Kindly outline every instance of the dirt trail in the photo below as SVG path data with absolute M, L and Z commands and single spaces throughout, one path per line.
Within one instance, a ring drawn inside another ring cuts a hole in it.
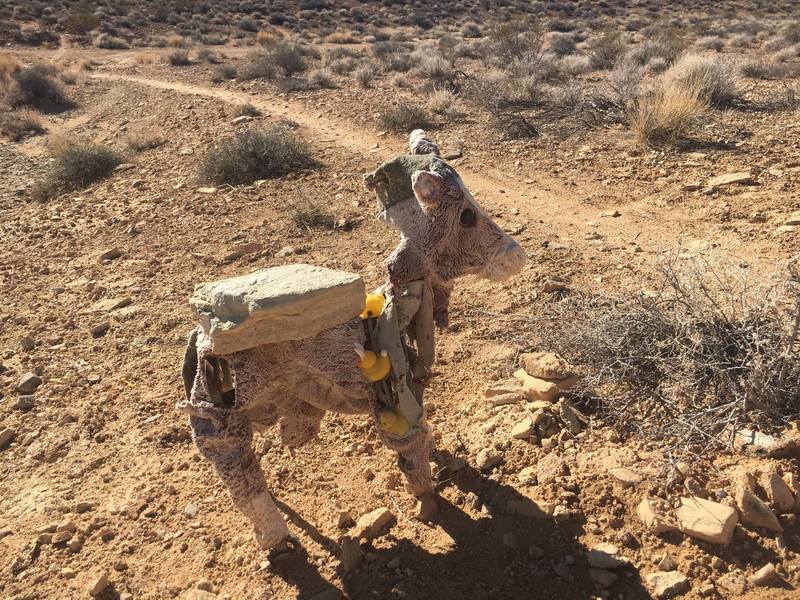
M 573 245 L 587 245 L 582 238 L 594 229 L 586 223 L 598 220 L 599 207 L 585 205 L 580 199 L 597 196 L 597 185 L 593 182 L 567 182 L 567 177 L 552 177 L 544 173 L 536 173 L 536 182 L 526 183 L 514 179 L 516 174 L 503 175 L 501 166 L 481 164 L 471 167 L 469 158 L 455 163 L 473 193 L 489 207 L 518 207 L 522 216 L 539 221 L 547 230 L 543 234 L 554 233 L 569 238 Z M 396 153 L 396 144 L 372 132 L 310 110 L 301 102 L 185 83 L 113 73 L 94 72 L 91 77 L 96 79 L 126 82 L 182 94 L 207 97 L 233 104 L 250 103 L 266 114 L 292 120 L 297 123 L 310 140 L 334 141 L 339 146 L 366 156 L 376 154 L 383 160 Z M 696 239 L 705 226 L 690 210 L 671 211 L 672 226 L 665 228 L 662 221 L 651 218 L 652 209 L 644 199 L 631 200 L 620 198 L 619 206 L 626 206 L 622 217 L 602 219 L 600 232 L 613 243 L 636 241 L 645 251 L 654 252 L 675 249 L 676 241 Z M 714 244 L 733 254 L 746 256 L 753 262 L 758 262 L 760 255 L 766 255 L 763 242 L 750 246 L 736 236 L 721 235 L 716 231 L 712 234 Z

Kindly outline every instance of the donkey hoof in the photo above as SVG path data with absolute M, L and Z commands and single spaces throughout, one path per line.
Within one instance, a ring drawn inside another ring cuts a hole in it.
M 289 558 L 297 553 L 301 547 L 299 540 L 291 536 L 269 549 L 267 555 L 268 560 L 273 564 L 287 558 Z
M 419 497 L 416 507 L 416 519 L 423 521 L 429 521 L 438 513 L 438 505 L 435 496 L 429 492 Z

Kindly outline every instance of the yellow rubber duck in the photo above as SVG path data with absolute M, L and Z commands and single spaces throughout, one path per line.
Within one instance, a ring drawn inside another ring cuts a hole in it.
M 379 381 L 388 376 L 391 371 L 391 363 L 387 351 L 383 350 L 378 354 L 364 349 L 360 344 L 355 346 L 355 350 L 359 357 L 358 365 L 362 370 L 365 377 L 368 381 L 373 382 Z
M 410 424 L 404 416 L 390 409 L 385 409 L 379 413 L 379 426 L 383 431 L 400 436 L 404 436 L 410 431 Z
M 365 306 L 360 315 L 361 319 L 366 319 L 370 317 L 376 317 L 381 314 L 385 306 L 385 299 L 382 293 L 373 293 L 366 295 Z

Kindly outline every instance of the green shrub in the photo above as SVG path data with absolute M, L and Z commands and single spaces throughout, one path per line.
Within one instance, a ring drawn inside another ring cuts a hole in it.
M 427 113 L 423 108 L 413 104 L 404 102 L 394 107 L 391 107 L 381 112 L 379 118 L 380 123 L 383 128 L 392 131 L 400 133 L 409 133 L 413 130 L 419 128 L 425 129 L 431 127 L 432 123 Z
M 317 165 L 307 144 L 298 138 L 286 127 L 278 125 L 265 129 L 250 129 L 240 133 L 234 137 L 223 140 L 211 149 L 204 158 L 200 167 L 200 177 L 205 181 L 217 184 L 244 184 L 260 179 L 273 178 L 308 169 Z
M 35 185 L 33 191 L 33 198 L 40 200 L 46 200 L 60 193 L 81 189 L 112 174 L 115 167 L 121 163 L 121 156 L 114 150 L 106 146 L 94 145 L 71 144 L 67 146 L 57 154 L 44 179 Z

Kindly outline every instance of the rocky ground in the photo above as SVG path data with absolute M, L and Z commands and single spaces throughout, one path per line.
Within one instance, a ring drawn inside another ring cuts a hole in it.
M 404 149 L 403 139 L 379 130 L 374 116 L 395 90 L 383 83 L 364 93 L 345 88 L 286 96 L 264 83 L 211 85 L 205 65 L 176 70 L 159 63 L 138 64 L 125 52 L 93 53 L 98 65 L 69 89 L 79 107 L 47 120 L 50 131 L 125 148 L 125 137 L 140 129 L 163 135 L 164 145 L 128 157 L 110 179 L 42 204 L 26 197 L 50 157 L 44 136 L 0 147 L 3 260 L 0 264 L 0 471 L 0 596 L 11 598 L 376 598 L 790 598 L 800 582 L 798 431 L 795 425 L 777 437 L 741 438 L 737 449 L 694 457 L 674 454 L 668 445 L 618 433 L 586 409 L 561 398 L 577 366 L 530 353 L 544 350 L 529 326 L 571 290 L 619 293 L 651 287 L 656 253 L 681 246 L 688 255 L 733 255 L 767 278 L 798 248 L 800 147 L 792 138 L 797 112 L 760 117 L 732 113 L 729 127 L 748 125 L 734 152 L 712 147 L 679 152 L 642 150 L 621 130 L 585 133 L 564 142 L 548 139 L 498 143 L 476 118 L 445 126 L 435 134 L 448 152 L 460 147 L 464 156 L 452 162 L 481 203 L 525 248 L 531 260 L 521 275 L 503 284 L 464 280 L 453 295 L 450 330 L 440 335 L 438 366 L 426 400 L 436 434 L 439 511 L 428 522 L 414 519 L 418 507 L 404 490 L 391 453 L 381 446 L 367 417 L 327 416 L 320 437 L 290 457 L 273 431 L 257 437 L 262 467 L 303 550 L 272 562 L 257 549 L 248 526 L 191 442 L 185 418 L 172 409 L 182 390 L 179 368 L 187 333 L 194 324 L 186 299 L 197 283 L 296 261 L 359 272 L 370 287 L 383 282 L 381 262 L 398 240 L 373 218 L 374 206 L 360 176 Z M 214 141 L 240 127 L 288 119 L 311 145 L 322 166 L 305 174 L 247 186 L 210 188 L 196 179 L 198 159 Z M 310 199 L 330 207 L 341 227 L 299 228 L 291 212 Z M 233 107 L 245 100 L 262 109 L 262 117 L 233 126 Z

